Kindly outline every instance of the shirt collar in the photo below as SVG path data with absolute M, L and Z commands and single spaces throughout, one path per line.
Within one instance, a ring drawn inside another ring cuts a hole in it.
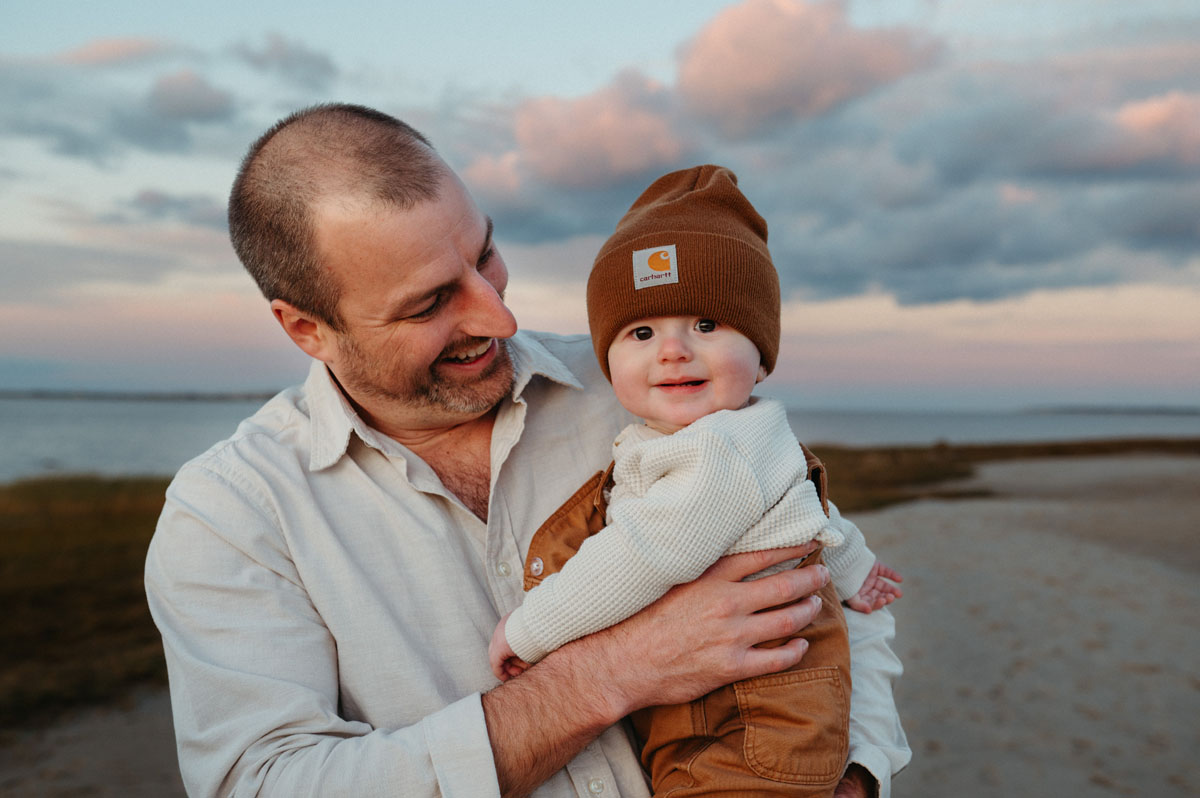
M 310 469 L 318 471 L 332 466 L 345 455 L 349 447 L 351 433 L 355 433 L 367 445 L 381 449 L 382 434 L 367 425 L 349 402 L 323 362 L 314 360 L 305 383 L 305 393 L 308 398 L 311 423 Z M 506 341 L 514 371 L 513 401 L 523 401 L 522 393 L 536 375 L 569 387 L 582 390 L 583 385 L 570 369 L 533 334 L 520 331 Z

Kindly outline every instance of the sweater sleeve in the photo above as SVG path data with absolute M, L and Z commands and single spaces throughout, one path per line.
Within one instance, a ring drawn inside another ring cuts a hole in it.
M 864 535 L 854 523 L 841 516 L 836 506 L 830 501 L 830 525 L 841 532 L 843 539 L 842 545 L 825 549 L 822 556 L 828 568 L 839 599 L 844 601 L 856 594 L 866 579 L 877 558 L 866 544 Z
M 619 458 L 615 476 L 633 484 L 634 497 L 612 501 L 606 529 L 589 538 L 559 573 L 551 575 L 530 592 L 506 622 L 506 637 L 515 654 L 528 662 L 535 662 L 565 643 L 620 622 L 656 600 L 671 587 L 695 579 L 716 560 L 764 513 L 767 503 L 754 470 L 742 452 L 721 432 L 704 427 L 684 430 L 666 438 L 640 443 Z

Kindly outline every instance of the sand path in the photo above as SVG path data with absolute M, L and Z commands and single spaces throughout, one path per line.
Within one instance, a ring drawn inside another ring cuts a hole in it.
M 896 692 L 915 757 L 911 766 L 895 780 L 895 796 L 1183 796 L 1200 794 L 1200 642 L 1195 631 L 1200 625 L 1200 458 L 1151 457 L 1042 460 L 985 465 L 975 482 L 1000 494 L 996 498 L 958 502 L 918 502 L 859 517 L 876 552 L 906 574 L 906 596 L 897 608 L 898 651 L 907 668 Z
M 914 752 L 913 764 L 895 780 L 896 798 L 1050 796 L 1188 796 L 1200 794 L 1200 644 L 1195 630 L 1200 627 L 1200 458 L 1149 456 L 1028 461 L 984 465 L 973 483 L 996 492 L 995 498 L 960 501 L 923 501 L 856 516 L 877 553 L 905 573 L 906 596 L 896 609 L 899 632 L 897 647 L 908 671 L 897 686 L 897 697 Z M 24 734 L 0 749 L 0 794 L 25 797 L 108 796 L 169 798 L 183 794 L 175 764 L 166 694 L 148 691 L 121 708 L 89 711 L 53 728 Z

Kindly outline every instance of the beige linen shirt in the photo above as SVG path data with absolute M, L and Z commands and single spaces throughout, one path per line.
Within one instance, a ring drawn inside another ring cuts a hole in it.
M 532 534 L 589 476 L 607 463 L 610 441 L 632 418 L 620 408 L 596 365 L 588 338 L 521 333 L 508 342 L 517 374 L 513 395 L 500 406 L 491 442 L 491 494 L 487 524 L 472 514 L 416 455 L 363 423 L 320 363 L 315 363 L 306 382 L 273 398 L 230 437 L 186 465 L 173 482 L 147 558 L 146 583 L 151 610 L 164 638 L 181 769 L 189 795 L 499 796 L 480 695 L 495 686 L 486 651 L 496 622 L 521 602 L 523 561 Z M 891 614 L 877 611 L 850 628 L 853 658 L 851 756 L 877 775 L 886 796 L 890 776 L 909 756 L 892 698 L 891 682 L 901 669 L 890 649 Z M 535 792 L 534 796 L 647 796 L 646 782 L 622 726 L 612 727 Z

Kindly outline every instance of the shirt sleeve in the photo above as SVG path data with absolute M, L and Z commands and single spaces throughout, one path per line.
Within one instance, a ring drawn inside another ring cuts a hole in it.
M 662 596 L 671 586 L 694 580 L 729 548 L 764 511 L 766 502 L 751 464 L 726 436 L 705 430 L 684 436 L 684 432 L 639 445 L 633 462 L 618 460 L 618 469 L 648 485 L 633 497 L 611 503 L 606 529 L 588 538 L 558 574 L 552 574 L 530 592 L 506 622 L 506 636 L 512 651 L 527 662 L 535 662 L 565 643 L 620 622 Z
M 893 684 L 903 671 L 902 664 L 890 646 L 896 632 L 894 617 L 886 607 L 867 614 L 850 611 L 845 613 L 850 645 L 852 681 L 848 763 L 859 763 L 874 776 L 878 784 L 880 798 L 890 797 L 891 777 L 905 767 L 911 759 L 911 753 L 894 699 Z M 853 525 L 839 515 L 831 503 L 831 513 L 840 523 L 844 533 Z
M 466 696 L 406 728 L 384 729 L 340 717 L 336 643 L 306 593 L 280 535 L 278 522 L 252 487 L 194 465 L 185 468 L 172 484 L 146 562 L 146 587 L 150 609 L 162 635 L 167 660 L 181 772 L 189 796 L 396 796 L 499 796 L 494 764 L 479 693 Z

